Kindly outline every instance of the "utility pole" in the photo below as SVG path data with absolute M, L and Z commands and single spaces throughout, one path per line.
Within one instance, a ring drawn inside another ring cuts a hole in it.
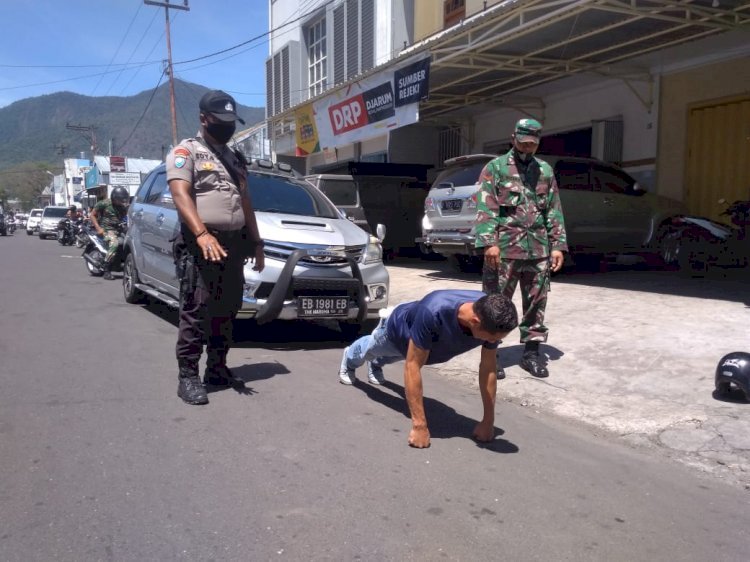
M 73 125 L 67 122 L 66 129 L 77 131 L 82 133 L 85 138 L 90 141 L 90 146 L 92 153 L 92 161 L 96 155 L 98 151 L 95 130 L 97 129 L 93 125 L 89 126 L 77 125 Z
M 169 8 L 189 11 L 188 0 L 183 0 L 183 5 L 170 4 L 169 0 L 157 1 L 159 0 L 144 0 L 144 4 L 165 7 L 166 32 L 167 52 L 168 56 L 167 67 L 167 71 L 169 78 L 170 100 L 172 135 L 172 144 L 177 146 L 177 125 L 173 70 L 171 48 L 169 12 Z

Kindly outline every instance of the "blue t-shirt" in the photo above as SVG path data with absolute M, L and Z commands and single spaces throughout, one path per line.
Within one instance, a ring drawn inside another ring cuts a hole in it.
M 388 338 L 406 358 L 410 338 L 419 348 L 431 351 L 426 364 L 443 363 L 460 354 L 482 345 L 490 349 L 497 349 L 498 343 L 484 342 L 463 331 L 458 321 L 458 308 L 466 302 L 474 302 L 483 296 L 484 292 L 467 290 L 438 290 L 427 295 L 422 300 L 402 304 L 396 307 L 389 317 L 386 326 Z

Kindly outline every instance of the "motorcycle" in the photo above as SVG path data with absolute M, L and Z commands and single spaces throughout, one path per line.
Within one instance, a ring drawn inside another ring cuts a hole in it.
M 75 225 L 75 245 L 79 248 L 83 248 L 86 244 L 88 240 L 87 229 L 91 227 L 91 223 L 89 219 L 83 219 Z
M 108 249 L 109 244 L 104 238 L 100 236 L 92 226 L 84 226 L 86 240 L 84 250 L 82 255 L 86 268 L 90 275 L 97 277 L 104 275 L 104 262 Z M 111 262 L 111 271 L 120 273 L 123 269 L 123 262 L 124 238 L 127 228 L 127 224 L 123 222 L 117 227 L 117 235 L 119 243 L 118 248 Z
M 57 234 L 57 241 L 62 245 L 72 245 L 76 240 L 76 224 L 68 218 L 58 221 Z
M 718 203 L 728 207 L 719 215 L 729 217 L 731 225 L 715 221 L 703 217 L 683 216 L 673 220 L 673 228 L 669 235 L 669 250 L 664 257 L 666 262 L 675 264 L 681 272 L 689 273 L 693 276 L 703 276 L 712 268 L 737 269 L 746 268 L 750 263 L 750 200 L 738 200 L 730 204 L 724 199 L 720 199 Z

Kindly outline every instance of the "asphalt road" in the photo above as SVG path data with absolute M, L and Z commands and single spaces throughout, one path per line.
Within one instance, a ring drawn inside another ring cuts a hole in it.
M 468 437 L 481 408 L 477 390 L 432 372 L 425 376 L 426 407 L 433 440 L 429 450 L 411 450 L 406 444 L 410 424 L 404 406 L 399 366 L 387 367 L 385 387 L 338 385 L 335 373 L 343 345 L 334 329 L 310 324 L 245 327 L 229 361 L 246 383 L 244 389 L 211 393 L 208 407 L 186 406 L 176 397 L 175 314 L 157 305 L 125 305 L 119 283 L 89 277 L 76 249 L 20 233 L 0 240 L 0 560 L 472 560 L 746 560 L 750 551 L 748 494 L 601 435 L 499 400 L 497 408 L 497 441 L 480 447 Z

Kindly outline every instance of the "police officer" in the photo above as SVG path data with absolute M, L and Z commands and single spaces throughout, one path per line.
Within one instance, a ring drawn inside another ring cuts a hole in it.
M 206 404 L 208 400 L 205 386 L 228 386 L 234 379 L 226 364 L 232 333 L 232 322 L 241 305 L 244 280 L 243 265 L 247 258 L 254 259 L 254 270 L 262 271 L 264 267 L 263 242 L 260 237 L 247 185 L 246 163 L 242 155 L 225 146 L 235 132 L 236 121 L 245 122 L 237 116 L 235 100 L 223 91 L 215 90 L 204 94 L 199 103 L 200 132 L 196 137 L 183 140 L 167 157 L 167 176 L 172 196 L 180 218 L 180 232 L 174 242 L 174 258 L 180 280 L 179 330 L 176 348 L 178 367 L 178 396 L 189 404 Z M 205 343 L 207 359 L 203 382 L 200 378 L 198 365 Z
M 516 124 L 512 138 L 512 147 L 509 152 L 490 161 L 483 170 L 479 179 L 481 186 L 477 194 L 476 247 L 484 250 L 483 289 L 485 293 L 500 292 L 511 298 L 520 280 L 523 316 L 519 326 L 524 350 L 520 366 L 534 376 L 548 377 L 548 370 L 539 352 L 539 344 L 547 340 L 547 327 L 543 324 L 551 271 L 556 272 L 562 267 L 567 246 L 563 215 L 558 190 L 552 169 L 546 162 L 534 156 L 538 148 L 542 129 L 541 123 L 534 119 L 521 119 Z M 504 377 L 503 367 L 498 367 L 498 378 Z

